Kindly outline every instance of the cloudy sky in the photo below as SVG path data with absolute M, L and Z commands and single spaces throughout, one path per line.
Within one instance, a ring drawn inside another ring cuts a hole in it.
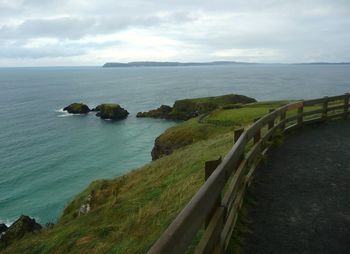
M 350 61 L 350 0 L 233 0 L 0 0 L 0 66 L 93 65 L 101 65 L 105 62 L 112 61 L 124 62 L 143 60 L 166 61 L 199 61 L 226 60 L 256 62 L 299 62 L 330 61 L 335 62 Z

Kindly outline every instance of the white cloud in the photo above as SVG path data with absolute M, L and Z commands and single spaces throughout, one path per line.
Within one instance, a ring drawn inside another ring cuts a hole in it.
M 0 65 L 31 65 L 58 64 L 100 65 L 107 61 L 161 60 L 173 61 L 195 61 L 222 60 L 273 62 L 350 61 L 350 52 L 347 45 L 350 40 L 350 0 L 319 0 L 311 1 L 305 0 L 287 1 L 269 0 L 265 1 L 255 0 L 195 0 L 191 1 L 183 0 L 170 1 L 156 0 L 103 1 L 89 0 L 54 0 L 50 1 L 38 0 L 0 0 Z
M 281 53 L 273 49 L 259 48 L 250 48 L 246 49 L 238 48 L 234 48 L 230 49 L 226 49 L 220 50 L 212 53 L 212 56 L 217 57 L 228 58 L 243 59 L 241 58 L 252 59 L 257 59 L 261 60 L 266 59 L 271 59 L 281 57 Z

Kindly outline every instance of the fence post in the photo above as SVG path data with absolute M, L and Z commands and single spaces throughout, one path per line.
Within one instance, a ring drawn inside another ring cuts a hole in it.
M 274 126 L 275 119 L 271 120 L 268 124 L 268 130 L 272 129 Z M 269 109 L 269 113 L 271 113 L 276 110 L 274 109 Z
M 235 144 L 243 133 L 244 132 L 244 128 L 239 128 L 241 129 L 236 129 L 234 132 L 234 142 Z M 243 153 L 239 160 L 240 163 L 244 158 L 245 154 L 244 156 L 244 153 Z
M 284 121 L 286 118 L 286 112 L 283 112 L 280 117 L 280 121 Z M 281 131 L 284 131 L 285 127 L 285 123 L 284 122 L 281 126 Z
M 261 138 L 261 130 L 260 128 L 254 136 L 254 144 L 258 143 Z M 255 120 L 254 118 L 254 122 L 258 121 L 260 118 L 256 118 Z
M 298 117 L 297 122 L 298 126 L 301 126 L 303 123 L 303 117 L 304 105 L 304 101 L 302 101 L 302 106 L 298 108 Z
M 205 162 L 205 181 L 206 181 L 219 165 L 221 163 L 222 159 L 221 156 L 219 159 Z M 221 203 L 221 196 L 219 196 L 216 202 L 211 211 L 206 219 L 205 224 L 205 229 L 208 226 L 216 210 L 220 207 Z
M 348 93 L 346 93 L 344 99 L 344 119 L 346 120 L 348 118 L 349 108 L 349 98 L 350 94 Z
M 236 129 L 234 132 L 234 143 L 236 143 L 237 142 L 239 138 L 242 134 L 244 132 L 244 128 L 239 128 L 241 129 Z
M 323 105 L 322 116 L 321 118 L 324 120 L 328 119 L 327 118 L 328 112 L 328 97 L 326 97 L 328 96 L 324 97 L 324 101 Z

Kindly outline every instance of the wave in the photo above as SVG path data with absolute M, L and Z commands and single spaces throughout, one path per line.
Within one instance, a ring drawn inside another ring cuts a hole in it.
M 54 111 L 59 113 L 63 113 L 67 112 L 63 110 L 63 108 L 59 109 Z
M 64 109 L 63 108 L 55 110 L 56 113 L 62 113 L 59 115 L 56 116 L 58 117 L 66 117 L 76 115 L 83 115 L 81 114 L 71 114 L 66 111 L 62 110 Z
M 63 110 L 63 108 L 55 110 L 56 113 L 62 113 L 56 117 L 60 117 L 75 116 L 84 116 L 88 114 L 74 114 L 68 113 L 68 112 Z M 88 113 L 90 113 L 89 111 Z
M 8 227 L 10 227 L 13 223 L 15 221 L 5 220 L 0 219 L 0 224 L 3 223 Z
M 59 109 L 53 111 L 57 113 L 62 113 L 56 117 L 66 117 L 72 115 L 70 114 L 66 111 L 63 110 L 63 108 Z
M 58 117 L 64 117 L 73 116 L 73 114 L 65 113 L 57 116 Z

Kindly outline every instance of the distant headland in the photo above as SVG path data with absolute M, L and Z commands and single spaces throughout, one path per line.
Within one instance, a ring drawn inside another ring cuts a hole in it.
M 134 62 L 123 63 L 115 62 L 109 62 L 104 64 L 103 67 L 167 67 L 172 66 L 170 67 L 177 66 L 198 66 L 217 65 L 223 65 L 244 64 L 255 64 L 253 63 L 243 62 L 227 61 L 223 61 L 203 62 L 167 62 L 147 61 L 138 61 Z
M 111 67 L 165 67 L 188 66 L 207 66 L 224 65 L 247 64 L 247 65 L 260 64 L 269 64 L 267 63 L 244 62 L 230 61 L 222 61 L 200 62 L 173 62 L 143 61 L 135 61 L 133 62 L 124 63 L 118 62 L 109 62 L 105 63 L 102 67 L 106 68 Z M 288 64 L 297 65 L 339 65 L 346 64 L 346 65 L 350 64 L 350 62 L 333 62 L 335 63 L 329 62 L 311 62 L 307 63 L 290 63 Z M 272 63 L 275 64 L 284 64 L 282 63 Z

